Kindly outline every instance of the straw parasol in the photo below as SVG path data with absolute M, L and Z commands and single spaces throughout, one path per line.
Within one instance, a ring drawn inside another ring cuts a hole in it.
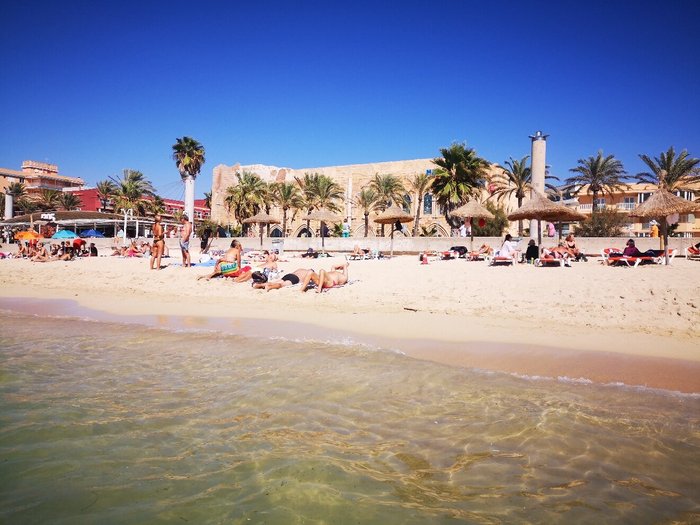
M 569 221 L 577 221 L 584 220 L 586 216 L 561 204 L 556 203 L 550 200 L 540 192 L 533 190 L 531 199 L 517 210 L 507 216 L 509 220 L 533 219 L 539 220 L 556 221 L 566 220 Z M 538 245 L 541 245 L 541 228 L 538 221 Z
M 242 222 L 248 224 L 278 224 L 281 222 L 279 220 L 262 211 L 257 214 L 249 218 L 243 220 Z M 263 229 L 264 228 L 260 227 L 260 245 L 262 249 L 263 243 Z
M 468 218 L 472 219 L 476 218 L 483 219 L 494 219 L 494 215 L 486 208 L 481 204 L 475 200 L 472 200 L 449 213 L 450 215 L 464 219 Z M 473 231 L 470 227 L 471 233 L 470 243 L 473 245 Z M 473 249 L 473 246 L 469 247 Z
M 671 215 L 691 213 L 700 211 L 700 204 L 680 198 L 669 192 L 666 188 L 665 178 L 667 173 L 664 169 L 659 172 L 659 188 L 644 202 L 631 211 L 629 216 L 644 218 L 651 218 L 660 219 L 661 229 L 665 254 L 665 262 L 668 266 L 668 234 L 667 217 Z
M 313 220 L 320 221 L 320 226 L 322 242 L 322 250 L 326 250 L 325 249 L 324 223 L 337 223 L 341 221 L 340 217 L 329 211 L 325 209 L 321 209 L 310 212 L 305 218 L 305 220 Z
M 412 216 L 397 206 L 391 206 L 374 219 L 374 222 L 381 224 L 393 224 L 397 222 L 404 223 L 412 222 L 414 220 Z M 393 227 L 391 232 L 390 253 L 393 258 L 393 241 L 394 229 Z

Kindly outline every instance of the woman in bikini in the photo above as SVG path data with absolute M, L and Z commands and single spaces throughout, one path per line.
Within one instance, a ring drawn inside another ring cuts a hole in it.
M 165 244 L 164 237 L 165 239 L 163 227 L 161 223 L 161 217 L 158 213 L 154 218 L 155 221 L 153 229 L 154 240 L 153 241 L 153 247 L 151 251 L 150 266 L 151 271 L 154 269 L 161 270 L 161 258 L 163 254 Z M 153 267 L 155 262 L 155 268 Z
M 305 277 L 302 283 L 301 292 L 305 292 L 309 285 L 312 281 L 316 286 L 316 292 L 321 293 L 325 287 L 326 289 L 344 285 L 348 282 L 348 269 L 349 263 L 333 266 L 331 271 L 320 270 L 318 274 L 312 272 Z

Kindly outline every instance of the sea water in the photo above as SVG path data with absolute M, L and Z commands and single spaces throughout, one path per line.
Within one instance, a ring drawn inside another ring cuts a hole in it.
M 417 524 L 432 523 L 700 523 L 700 396 L 617 386 L 542 380 L 458 368 L 412 359 L 397 351 L 352 343 L 245 336 L 215 331 L 180 330 L 3 312 L 0 339 L 0 523 L 104 524 L 115 523 Z

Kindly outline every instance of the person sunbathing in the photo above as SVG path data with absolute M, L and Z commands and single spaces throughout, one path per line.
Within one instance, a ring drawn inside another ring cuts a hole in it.
M 36 251 L 35 255 L 31 258 L 31 261 L 36 262 L 45 262 L 49 261 L 50 257 L 43 242 L 38 245 L 37 253 Z
M 240 243 L 234 239 L 231 243 L 230 247 L 216 263 L 212 273 L 208 275 L 204 275 L 197 277 L 197 280 L 205 279 L 210 280 L 215 277 L 226 275 L 237 278 L 242 275 L 240 274 L 251 271 L 249 266 L 241 267 L 241 254 L 242 248 Z
M 271 272 L 276 272 L 278 268 L 277 263 L 278 257 L 276 253 L 272 253 L 267 250 L 264 250 L 262 255 L 263 259 L 258 271 L 264 274 L 266 279 Z M 247 266 L 248 270 L 243 271 L 233 279 L 237 283 L 247 281 L 253 278 L 254 273 L 251 267 Z
M 278 289 L 289 286 L 295 285 L 305 280 L 307 276 L 314 272 L 314 270 L 300 268 L 292 272 L 284 275 L 282 278 L 266 282 L 259 282 L 253 283 L 252 287 L 256 289 L 263 289 L 267 291 Z
M 324 288 L 331 288 L 344 285 L 348 282 L 348 269 L 349 263 L 342 264 L 333 266 L 331 271 L 320 270 L 318 274 L 311 272 L 310 274 L 306 275 L 302 283 L 301 290 L 302 293 L 306 291 L 311 283 L 315 285 L 317 293 L 321 293 Z

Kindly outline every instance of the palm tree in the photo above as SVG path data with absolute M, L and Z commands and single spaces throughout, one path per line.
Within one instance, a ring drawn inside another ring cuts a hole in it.
M 599 193 L 606 193 L 611 194 L 616 191 L 620 191 L 628 187 L 621 179 L 626 174 L 622 162 L 616 159 L 613 154 L 603 158 L 603 151 L 599 150 L 597 156 L 578 160 L 579 166 L 568 170 L 578 175 L 571 177 L 566 180 L 568 187 L 574 195 L 578 194 L 584 186 L 593 195 L 593 211 L 596 211 L 596 203 Z
M 363 210 L 364 220 L 364 237 L 368 237 L 369 223 L 369 215 L 371 212 L 378 211 L 380 204 L 380 198 L 377 192 L 372 187 L 365 187 L 358 193 L 355 199 L 355 205 Z
M 212 192 L 205 192 L 204 195 L 204 206 L 211 209 L 212 200 L 211 202 L 212 196 Z
M 25 196 L 23 196 L 16 201 L 15 206 L 22 211 L 23 214 L 28 214 L 36 211 L 38 207 L 36 203 L 30 199 Z
M 282 222 L 283 236 L 286 237 L 287 227 L 287 212 L 291 209 L 300 209 L 303 205 L 303 200 L 300 192 L 298 186 L 290 182 L 282 182 L 274 185 L 274 198 L 275 202 L 282 210 Z
M 49 211 L 54 210 L 58 207 L 61 194 L 58 190 L 48 189 L 42 189 L 38 197 L 35 201 L 39 209 L 45 211 Z
M 303 178 L 295 177 L 296 182 L 300 189 L 303 202 L 302 207 L 309 213 L 316 209 L 326 208 L 330 211 L 337 212 L 340 208 L 335 201 L 343 198 L 343 191 L 339 184 L 329 177 L 325 175 L 317 173 L 305 173 Z M 310 222 L 307 218 L 307 231 L 310 231 Z
M 442 156 L 432 160 L 438 167 L 434 175 L 431 188 L 438 204 L 442 207 L 444 215 L 449 224 L 456 227 L 455 219 L 450 216 L 450 212 L 457 207 L 465 203 L 475 192 L 477 188 L 483 187 L 487 175 L 486 168 L 490 165 L 487 161 L 479 157 L 473 148 L 467 148 L 465 143 L 454 143 L 448 148 L 440 148 Z
M 399 178 L 391 174 L 381 175 L 377 173 L 368 185 L 379 195 L 379 210 L 382 211 L 388 208 L 394 203 L 404 205 L 404 196 L 406 192 L 405 188 Z M 384 224 L 381 224 L 381 236 L 384 236 Z
M 193 138 L 185 136 L 181 138 L 176 139 L 176 144 L 172 145 L 173 153 L 173 160 L 175 160 L 177 168 L 185 185 L 185 211 L 190 222 L 194 222 L 194 182 L 201 170 L 202 165 L 205 163 L 205 151 L 203 146 Z
M 162 198 L 158 195 L 153 195 L 153 197 L 147 200 L 146 209 L 147 213 L 154 216 L 158 214 L 162 214 L 165 210 L 165 204 Z
M 245 219 L 251 217 L 257 213 L 263 203 L 261 196 L 264 193 L 266 184 L 259 175 L 244 170 L 242 173 L 236 173 L 237 184 L 226 189 L 224 200 L 228 208 L 233 211 L 234 216 L 240 224 Z M 247 228 L 246 223 L 243 228 Z
M 59 203 L 64 210 L 69 211 L 77 209 L 82 206 L 82 202 L 79 196 L 71 192 L 62 192 L 58 198 Z
M 415 175 L 409 182 L 410 188 L 416 195 L 416 211 L 413 232 L 413 236 L 417 236 L 419 231 L 420 215 L 424 196 L 428 190 L 432 182 L 431 177 L 425 173 L 420 173 Z
M 493 180 L 495 187 L 493 194 L 500 201 L 509 198 L 514 195 L 517 198 L 518 208 L 522 206 L 523 199 L 528 195 L 531 190 L 531 168 L 526 165 L 530 155 L 524 157 L 519 161 L 510 157 L 510 161 L 506 161 L 501 173 L 494 175 Z M 518 233 L 522 238 L 523 232 L 523 220 L 518 220 Z
M 11 196 L 12 207 L 13 209 L 7 211 L 7 215 L 11 218 L 14 214 L 14 209 L 18 207 L 18 201 L 26 196 L 26 190 L 25 185 L 21 182 L 14 182 L 9 184 L 5 189 L 4 193 Z M 5 217 L 5 210 L 3 210 L 3 217 Z
M 112 200 L 115 195 L 117 191 L 117 187 L 115 183 L 111 180 L 107 179 L 108 180 L 99 181 L 96 185 L 96 190 L 101 202 L 101 209 L 104 213 L 106 210 L 108 203 Z
M 688 158 L 689 155 L 687 150 L 683 150 L 677 157 L 673 146 L 671 146 L 666 153 L 661 153 L 659 157 L 652 159 L 646 155 L 639 155 L 643 162 L 651 169 L 652 173 L 646 172 L 638 174 L 635 178 L 641 182 L 659 185 L 659 174 L 661 170 L 665 170 L 667 174 L 664 180 L 668 190 L 672 192 L 683 188 L 690 184 L 700 182 L 700 171 L 697 170 L 700 163 L 700 159 L 696 158 Z
M 110 181 L 114 184 L 115 188 L 113 196 L 115 211 L 122 209 L 126 210 L 131 209 L 138 215 L 143 215 L 148 206 L 146 198 L 155 195 L 155 191 L 150 181 L 141 172 L 129 169 L 124 169 L 122 179 L 110 177 Z

